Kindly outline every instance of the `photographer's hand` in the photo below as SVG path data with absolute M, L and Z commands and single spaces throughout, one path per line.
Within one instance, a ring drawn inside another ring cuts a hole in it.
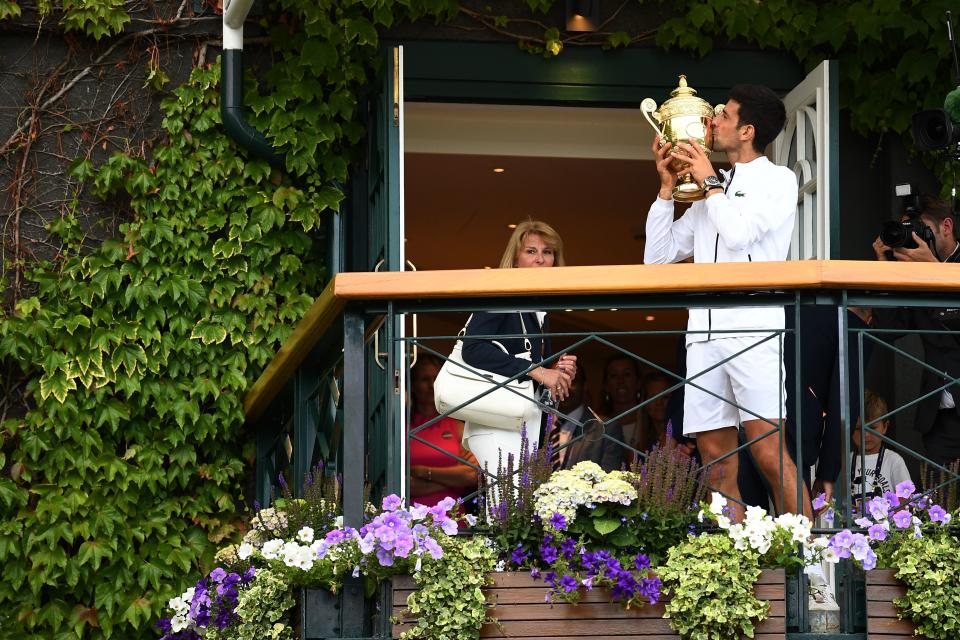
M 893 250 L 894 255 L 897 261 L 920 262 L 939 262 L 938 258 L 934 255 L 929 245 L 914 232 L 912 234 L 914 242 L 918 245 L 916 248 L 910 248 L 900 247 Z
M 879 236 L 874 240 L 873 245 L 872 245 L 878 260 L 884 261 L 888 260 L 886 253 L 893 250 L 884 243 Z

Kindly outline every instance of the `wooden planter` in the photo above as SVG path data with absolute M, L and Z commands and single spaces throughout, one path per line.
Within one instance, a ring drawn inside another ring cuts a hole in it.
M 482 628 L 480 638 L 514 638 L 568 640 L 592 635 L 594 640 L 603 640 L 614 637 L 618 640 L 641 639 L 656 636 L 656 640 L 680 637 L 670 628 L 668 620 L 663 619 L 664 603 L 628 610 L 619 605 L 608 603 L 608 594 L 601 590 L 585 592 L 578 605 L 544 603 L 546 588 L 542 580 L 536 582 L 526 573 L 505 572 L 493 574 L 494 585 L 487 590 L 488 600 L 495 605 L 491 613 L 502 625 L 487 624 Z M 785 583 L 783 570 L 763 571 L 755 587 L 756 596 L 770 602 L 770 617 L 756 627 L 756 640 L 784 640 L 786 636 L 785 615 Z M 395 616 L 401 616 L 408 596 L 417 586 L 408 576 L 393 580 L 393 610 Z M 393 627 L 393 637 L 397 639 L 408 626 L 402 623 Z
M 908 619 L 902 620 L 898 618 L 896 609 L 893 603 L 894 599 L 904 596 L 906 592 L 906 587 L 899 579 L 895 578 L 896 570 L 886 569 L 877 569 L 866 572 L 867 626 L 868 640 L 903 640 L 921 638 L 926 636 L 914 636 L 915 626 L 912 621 Z

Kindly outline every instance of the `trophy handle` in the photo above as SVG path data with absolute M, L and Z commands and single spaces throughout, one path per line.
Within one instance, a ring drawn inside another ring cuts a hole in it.
M 659 122 L 659 117 L 656 112 L 657 108 L 656 102 L 650 98 L 645 98 L 641 103 L 640 108 L 645 118 L 659 137 L 663 133 L 658 125 L 658 123 L 653 122 L 655 117 Z

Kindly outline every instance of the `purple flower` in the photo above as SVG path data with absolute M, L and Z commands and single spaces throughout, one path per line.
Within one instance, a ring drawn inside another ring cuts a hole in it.
M 877 564 L 877 556 L 872 550 L 868 550 L 867 554 L 862 561 L 861 560 L 864 569 L 869 571 L 875 568 Z
M 550 519 L 550 525 L 554 530 L 561 531 L 565 529 L 567 524 L 566 519 L 563 515 L 558 512 L 554 512 Z
M 885 520 L 889 514 L 889 509 L 892 505 L 888 499 L 884 497 L 876 497 L 869 500 L 866 505 L 866 509 L 873 519 L 877 521 Z
M 254 577 L 256 573 L 256 569 L 254 566 L 250 566 L 244 574 L 241 581 L 243 585 L 247 585 Z
M 524 549 L 521 544 L 518 544 L 511 554 L 511 560 L 514 565 L 522 565 L 526 561 L 529 556 L 529 552 Z
M 571 560 L 576 551 L 576 540 L 568 538 L 561 543 L 560 547 L 560 551 L 566 560 Z
M 905 528 L 909 526 L 911 522 L 911 516 L 910 512 L 906 509 L 901 509 L 893 514 L 893 520 L 896 527 L 901 529 Z
M 394 557 L 392 553 L 388 550 L 381 548 L 376 551 L 377 558 L 381 565 L 382 566 L 392 566 L 394 563 Z
M 578 584 L 577 580 L 573 577 L 569 575 L 565 575 L 560 579 L 559 583 L 559 587 L 563 588 L 564 592 L 570 593 L 578 588 Z
M 532 567 L 530 570 L 530 577 L 535 580 L 539 579 L 540 577 L 540 570 L 536 567 Z
M 209 574 L 211 579 L 215 582 L 219 583 L 223 581 L 227 574 L 225 570 L 221 567 L 217 567 Z
M 588 590 L 591 590 L 593 586 L 593 582 L 594 578 L 595 577 L 591 576 L 581 580 L 582 585 Z
M 887 528 L 882 524 L 877 523 L 869 527 L 868 531 L 868 535 L 870 540 L 881 541 L 885 540 L 887 536 Z
M 544 579 L 547 584 L 552 587 L 556 587 L 556 576 L 555 572 L 549 571 L 544 574 Z
M 883 493 L 883 497 L 888 501 L 891 508 L 899 506 L 901 504 L 900 497 L 894 492 L 887 491 Z
M 649 557 L 641 553 L 635 557 L 634 562 L 635 567 L 638 571 L 642 571 L 650 567 L 650 562 Z
M 853 533 L 846 529 L 834 535 L 830 540 L 830 545 L 839 559 L 840 558 L 846 558 L 850 557 L 850 548 L 854 541 Z
M 556 547 L 549 545 L 541 545 L 540 550 L 540 556 L 544 563 L 548 564 L 552 564 L 556 561 L 558 557 L 558 553 Z
M 909 480 L 904 480 L 896 485 L 895 490 L 897 497 L 906 499 L 911 497 L 915 491 L 915 486 L 913 482 Z
M 659 601 L 662 584 L 658 577 L 644 578 L 640 584 L 640 592 L 643 597 L 647 599 L 650 604 L 655 604 Z
M 423 540 L 423 546 L 430 554 L 433 559 L 438 560 L 443 557 L 443 550 L 434 538 L 428 537 Z
M 949 522 L 950 518 L 944 509 L 939 505 L 935 504 L 929 508 L 928 512 L 931 523 L 941 523 L 945 525 Z
M 382 505 L 382 510 L 392 512 L 402 507 L 402 500 L 397 494 L 391 494 L 383 498 Z
M 815 497 L 812 504 L 813 508 L 817 510 L 821 509 L 826 503 L 826 493 L 821 493 Z

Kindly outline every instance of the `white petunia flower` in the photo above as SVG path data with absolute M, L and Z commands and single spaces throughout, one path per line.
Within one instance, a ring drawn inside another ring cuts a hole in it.
M 297 537 L 302 543 L 307 544 L 311 543 L 314 539 L 314 531 L 310 526 L 306 526 L 298 530 Z
M 272 539 L 265 542 L 261 550 L 261 554 L 265 559 L 270 560 L 277 559 L 284 546 L 283 540 L 279 539 Z

